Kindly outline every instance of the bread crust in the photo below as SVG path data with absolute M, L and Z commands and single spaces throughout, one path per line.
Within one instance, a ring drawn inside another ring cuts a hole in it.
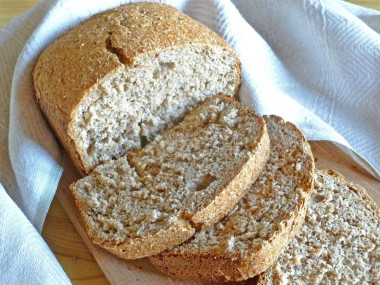
M 173 246 L 173 244 L 179 244 L 194 235 L 195 231 L 190 222 L 186 220 L 178 220 L 168 227 L 142 237 L 131 239 L 123 243 L 118 244 L 97 238 L 93 230 L 89 225 L 90 223 L 87 214 L 87 207 L 83 205 L 75 192 L 73 188 L 75 183 L 70 185 L 70 191 L 74 198 L 75 203 L 78 209 L 87 233 L 94 244 L 96 244 L 123 259 L 136 259 L 155 254 Z
M 285 122 L 294 129 L 293 130 L 299 134 L 302 141 L 307 147 L 307 159 L 309 178 L 303 182 L 302 188 L 305 194 L 302 200 L 300 200 L 296 208 L 292 214 L 285 218 L 287 222 L 283 228 L 273 235 L 270 242 L 262 246 L 258 249 L 253 249 L 250 255 L 242 258 L 234 256 L 227 256 L 222 254 L 210 254 L 206 252 L 194 253 L 175 251 L 166 251 L 154 256 L 149 257 L 150 262 L 161 271 L 171 276 L 192 280 L 202 280 L 215 282 L 238 281 L 245 280 L 261 273 L 267 269 L 274 261 L 280 253 L 283 248 L 289 243 L 300 229 L 304 220 L 308 203 L 313 187 L 314 162 L 310 147 L 302 133 L 293 123 Z M 277 116 L 270 116 L 270 118 L 280 124 L 285 124 L 284 120 Z
M 209 228 L 222 218 L 235 207 L 237 201 L 239 201 L 247 192 L 251 184 L 255 181 L 262 171 L 265 166 L 269 153 L 269 138 L 264 124 L 261 142 L 258 143 L 256 155 L 249 157 L 246 162 L 234 175 L 235 178 L 228 183 L 217 197 L 205 208 L 195 214 L 191 219 L 192 222 L 198 230 L 205 230 Z
M 162 51 L 176 47 L 193 46 L 199 45 L 212 48 L 221 48 L 236 58 L 236 68 L 238 72 L 235 82 L 236 87 L 240 84 L 241 70 L 240 63 L 232 48 L 221 38 L 208 28 L 173 7 L 164 4 L 142 2 L 144 3 L 131 3 L 96 15 L 74 27 L 57 39 L 42 52 L 36 64 L 33 74 L 33 78 L 36 98 L 49 122 L 77 168 L 82 173 L 89 173 L 90 168 L 83 157 L 84 154 L 79 154 L 75 136 L 73 130 L 72 121 L 80 105 L 89 100 L 91 92 L 100 84 L 115 74 L 127 69 L 132 69 L 136 60 L 150 53 L 157 54 Z M 155 19 L 149 22 L 151 18 Z
M 360 194 L 360 195 L 368 204 L 376 215 L 379 222 L 380 224 L 380 209 L 368 194 L 364 187 L 361 186 L 352 182 L 348 182 L 343 175 L 339 172 L 335 170 L 330 169 L 326 170 L 319 170 L 319 169 L 316 171 L 318 175 L 318 173 L 331 175 L 339 179 L 348 184 L 350 190 Z
M 252 151 L 244 162 L 236 169 L 230 173 L 226 174 L 227 180 L 220 190 L 215 196 L 210 203 L 206 204 L 192 216 L 179 218 L 174 222 L 172 226 L 157 231 L 141 237 L 129 239 L 125 242 L 118 244 L 112 241 L 104 240 L 97 238 L 93 228 L 91 228 L 88 216 L 89 207 L 82 202 L 75 190 L 75 183 L 70 185 L 70 189 L 77 207 L 82 218 L 87 232 L 93 242 L 123 259 L 135 259 L 157 254 L 180 244 L 193 236 L 197 230 L 209 228 L 232 210 L 249 189 L 249 187 L 257 178 L 266 164 L 269 154 L 270 143 L 268 133 L 264 119 L 248 108 L 240 106 L 239 102 L 227 95 L 220 94 L 216 95 L 224 101 L 234 105 L 241 110 L 243 116 L 250 118 L 254 117 L 260 130 L 256 146 L 251 145 Z M 133 155 L 143 150 L 138 150 L 127 154 L 129 165 L 136 169 L 138 168 L 133 159 Z M 93 174 L 102 170 L 103 164 L 94 170 Z M 195 107 L 191 112 L 197 113 L 199 107 Z M 214 98 L 210 98 L 201 104 L 206 104 Z
M 328 170 L 320 170 L 316 169 L 316 175 L 328 175 L 338 179 L 347 184 L 349 189 L 359 194 L 366 203 L 370 206 L 372 210 L 375 214 L 380 225 L 380 210 L 372 199 L 363 187 L 357 184 L 346 181 L 344 176 L 342 174 L 335 170 L 330 169 Z M 256 279 L 254 284 L 259 285 L 265 285 L 266 283 L 266 275 L 264 271 L 262 274 L 258 275 Z
M 198 230 L 204 230 L 209 228 L 222 218 L 235 207 L 236 203 L 248 192 L 250 186 L 258 177 L 264 168 L 268 159 L 270 148 L 270 141 L 265 121 L 258 115 L 246 107 L 242 112 L 252 117 L 256 117 L 260 125 L 260 139 L 257 143 L 255 152 L 251 155 L 241 167 L 235 170 L 233 174 L 227 174 L 234 178 L 222 188 L 225 188 L 220 193 L 211 203 L 191 217 L 191 221 L 194 227 Z M 237 100 L 226 95 L 218 94 L 223 96 L 225 100 L 235 105 L 241 104 Z
M 98 239 L 90 228 L 87 213 L 87 209 L 80 201 L 73 189 L 74 184 L 70 185 L 70 190 L 73 196 L 76 205 L 84 222 L 87 233 L 93 242 L 123 259 L 135 259 L 156 254 L 180 244 L 193 236 L 196 230 L 205 229 L 209 228 L 227 214 L 246 193 L 253 181 L 255 181 L 265 165 L 268 156 L 269 142 L 268 135 L 265 128 L 263 128 L 262 140 L 259 142 L 257 155 L 252 155 L 242 166 L 231 181 L 227 184 L 217 197 L 208 205 L 193 216 L 188 220 L 179 220 L 170 227 L 158 231 L 141 238 L 131 239 L 121 244 L 116 244 Z

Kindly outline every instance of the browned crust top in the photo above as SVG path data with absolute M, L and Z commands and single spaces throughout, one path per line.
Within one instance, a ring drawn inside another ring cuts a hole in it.
M 164 4 L 143 2 L 129 4 L 98 14 L 76 26 L 60 37 L 44 50 L 37 63 L 33 74 L 34 84 L 38 101 L 45 100 L 47 105 L 54 107 L 66 128 L 70 120 L 71 114 L 89 91 L 101 81 L 106 79 L 108 75 L 112 74 L 125 67 L 133 66 L 136 58 L 149 52 L 157 52 L 164 49 L 188 45 L 198 45 L 219 46 L 233 53 L 232 48 L 228 46 L 224 40 L 208 28 L 173 7 Z

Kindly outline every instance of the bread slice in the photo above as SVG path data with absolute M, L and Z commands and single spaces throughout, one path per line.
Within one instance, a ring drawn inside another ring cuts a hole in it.
M 97 167 L 90 175 L 71 185 L 71 190 L 90 237 L 96 243 L 122 258 L 129 259 L 139 258 L 155 254 L 178 245 L 192 236 L 196 230 L 207 229 L 223 217 L 236 205 L 265 166 L 269 153 L 269 139 L 264 120 L 248 108 L 241 106 L 239 102 L 226 95 L 217 95 L 201 104 L 184 117 L 183 122 L 159 135 L 150 143 L 141 150 L 128 153 L 128 156 Z
M 380 284 L 380 211 L 362 187 L 348 182 L 337 172 L 332 170 L 324 171 L 317 170 L 316 175 L 314 192 L 310 201 L 305 220 L 301 230 L 287 247 L 283 251 L 269 270 L 259 276 L 259 284 Z
M 181 119 L 187 110 L 198 103 L 218 93 L 222 93 L 234 96 L 238 90 L 241 74 L 240 62 L 231 47 L 215 33 L 203 25 L 173 7 L 164 4 L 143 2 L 145 3 L 132 3 L 98 14 L 76 26 L 60 37 L 44 50 L 35 66 L 33 77 L 37 100 L 55 132 L 76 166 L 83 173 L 89 173 L 96 165 L 125 154 L 129 150 L 139 149 L 163 130 L 173 125 Z
M 187 279 L 214 281 L 238 281 L 252 277 L 266 270 L 273 262 L 281 251 L 298 231 L 304 219 L 307 204 L 312 191 L 314 167 L 313 157 L 309 145 L 301 132 L 293 124 L 286 122 L 276 116 L 264 117 L 266 123 L 271 143 L 270 155 L 266 167 L 244 197 L 228 215 L 209 230 L 197 232 L 192 239 L 170 250 L 149 258 L 153 265 L 168 275 Z

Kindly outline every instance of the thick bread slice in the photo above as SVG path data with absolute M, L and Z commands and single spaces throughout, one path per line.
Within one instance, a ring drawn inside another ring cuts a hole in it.
M 259 276 L 259 284 L 380 284 L 380 211 L 362 187 L 348 182 L 337 172 L 332 170 L 324 171 L 317 170 L 316 174 L 314 192 L 310 201 L 305 221 L 300 231 L 293 240 L 283 251 L 269 270 Z
M 244 195 L 265 166 L 269 153 L 269 139 L 264 120 L 252 111 L 240 105 L 238 101 L 226 95 L 218 95 L 207 100 L 185 116 L 184 121 L 158 136 L 142 150 L 128 153 L 128 158 L 124 157 L 98 167 L 89 175 L 71 186 L 71 190 L 84 221 L 89 235 L 93 241 L 122 258 L 131 259 L 148 256 L 176 246 L 191 237 L 197 229 L 207 229 L 228 213 Z
M 247 193 L 234 209 L 222 220 L 207 231 L 197 232 L 192 239 L 171 250 L 163 252 L 158 255 L 150 257 L 150 261 L 159 269 L 169 275 L 187 279 L 198 279 L 212 281 L 236 281 L 243 280 L 261 273 L 271 265 L 283 248 L 287 245 L 298 230 L 304 219 L 307 204 L 312 191 L 314 167 L 313 157 L 308 143 L 303 135 L 293 124 L 285 122 L 277 116 L 265 117 L 271 144 L 270 155 L 265 169 Z
M 76 26 L 60 37 L 44 50 L 37 62 L 33 75 L 37 100 L 55 132 L 76 166 L 83 173 L 88 173 L 99 164 L 124 154 L 129 150 L 139 149 L 164 129 L 171 126 L 183 117 L 184 113 L 199 102 L 218 93 L 224 93 L 232 96 L 236 94 L 240 83 L 241 70 L 239 60 L 230 46 L 213 31 L 176 9 L 164 4 L 163 3 L 132 3 L 98 14 Z

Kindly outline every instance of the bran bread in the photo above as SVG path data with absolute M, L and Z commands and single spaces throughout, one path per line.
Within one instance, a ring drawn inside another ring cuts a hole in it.
M 57 136 L 79 171 L 87 174 L 99 164 L 121 156 L 129 150 L 139 149 L 163 130 L 173 125 L 181 119 L 187 110 L 209 97 L 221 93 L 233 96 L 237 93 L 240 82 L 241 73 L 240 62 L 231 47 L 215 33 L 206 27 L 173 7 L 164 4 L 143 2 L 145 3 L 131 3 L 96 15 L 74 27 L 57 39 L 43 51 L 36 64 L 33 74 L 34 85 L 37 101 Z
M 283 248 L 287 245 L 299 229 L 303 221 L 313 185 L 314 162 L 310 148 L 304 136 L 296 126 L 276 116 L 264 116 L 270 139 L 270 155 L 266 166 L 256 182 L 250 187 L 249 191 L 231 212 L 223 219 L 208 230 L 198 232 L 190 239 L 184 243 L 172 249 L 149 258 L 153 265 L 163 272 L 169 275 L 186 279 L 214 281 L 219 282 L 244 280 L 259 274 L 267 269 L 274 261 Z
M 89 235 L 94 242 L 122 258 L 133 259 L 153 255 L 182 243 L 193 235 L 195 231 L 209 228 L 233 209 L 246 192 L 265 166 L 269 153 L 269 139 L 264 120 L 248 108 L 241 106 L 239 102 L 229 96 L 220 94 L 203 102 L 186 115 L 183 121 L 169 130 L 164 131 L 142 149 L 128 153 L 128 155 L 99 166 L 88 176 L 71 185 L 71 190 Z
M 300 231 L 293 240 L 283 251 L 275 262 L 266 272 L 259 276 L 259 284 L 364 284 L 380 284 L 380 212 L 378 208 L 362 187 L 346 181 L 342 175 L 332 170 L 323 171 L 319 170 L 316 173 L 314 192 L 310 201 L 305 221 Z

